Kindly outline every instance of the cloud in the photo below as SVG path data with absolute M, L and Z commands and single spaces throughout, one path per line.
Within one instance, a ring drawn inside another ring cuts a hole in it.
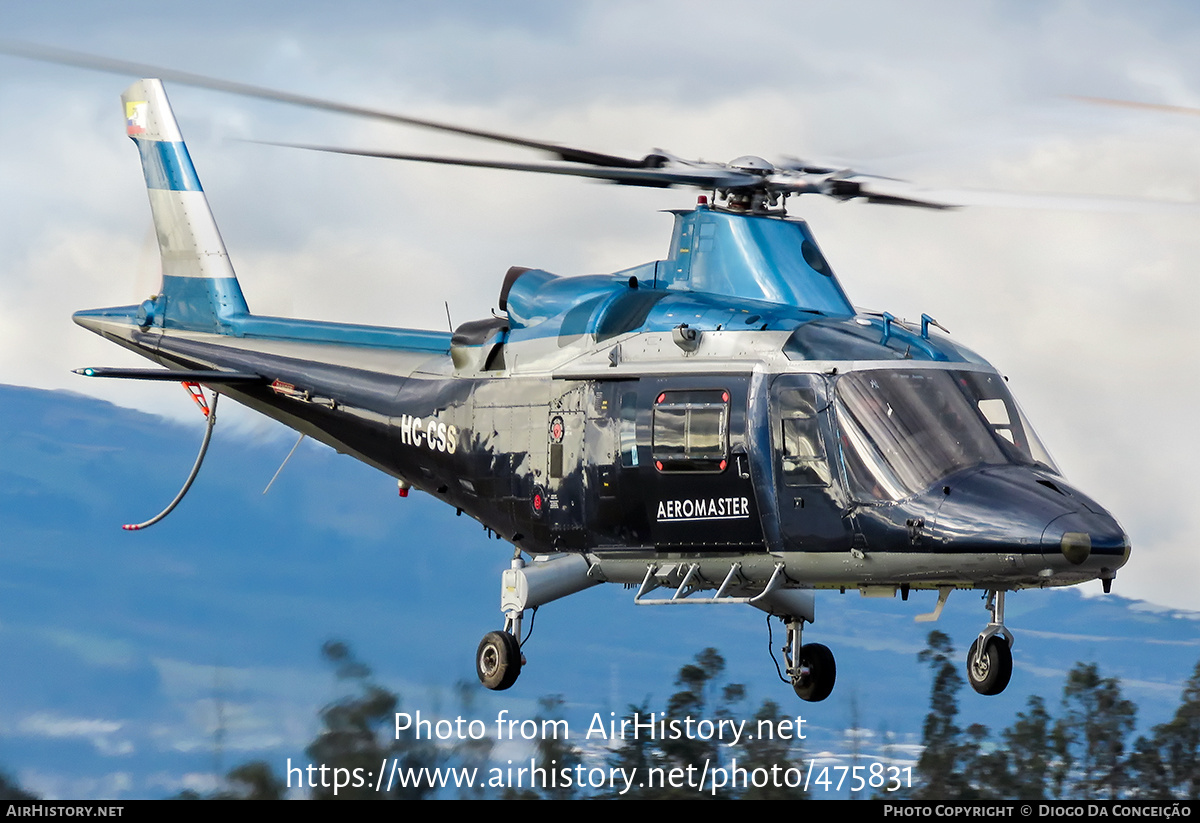
M 137 651 L 133 644 L 123 639 L 116 639 L 96 634 L 60 628 L 35 629 L 51 643 L 69 651 L 91 665 L 118 667 L 128 667 L 137 660 Z
M 21 786 L 45 799 L 105 799 L 118 798 L 134 789 L 134 777 L 126 772 L 113 772 L 98 776 L 80 777 L 46 773 L 35 769 L 22 769 L 18 775 Z
M 134 744 L 129 739 L 113 739 L 124 727 L 124 722 L 91 718 L 66 717 L 47 712 L 39 712 L 20 719 L 16 725 L 16 733 L 23 736 L 62 739 L 67 738 L 82 738 L 91 744 L 100 754 L 112 756 L 130 754 L 134 752 Z

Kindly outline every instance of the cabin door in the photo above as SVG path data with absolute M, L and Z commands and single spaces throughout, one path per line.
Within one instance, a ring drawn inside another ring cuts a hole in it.
M 850 544 L 850 526 L 845 516 L 845 496 L 832 469 L 831 455 L 837 455 L 829 413 L 830 402 L 826 380 L 818 374 L 784 374 L 774 378 L 770 391 L 771 443 L 780 525 L 786 548 L 798 551 L 844 551 Z

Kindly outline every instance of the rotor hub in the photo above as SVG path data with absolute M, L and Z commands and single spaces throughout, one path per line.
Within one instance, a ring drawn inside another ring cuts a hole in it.
M 736 170 L 765 176 L 774 173 L 777 169 L 772 163 L 761 157 L 750 155 L 745 155 L 732 160 L 727 164 L 729 168 Z

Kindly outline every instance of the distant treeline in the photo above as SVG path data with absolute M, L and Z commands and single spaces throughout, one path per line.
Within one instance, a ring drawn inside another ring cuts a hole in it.
M 766 699 L 749 715 L 744 686 L 723 681 L 725 661 L 716 649 L 705 649 L 677 672 L 675 691 L 662 707 L 629 705 L 626 716 L 659 721 L 658 734 L 626 735 L 602 750 L 583 751 L 573 742 L 551 734 L 536 736 L 528 760 L 500 757 L 493 736 L 457 734 L 454 744 L 417 740 L 411 729 L 395 733 L 400 698 L 374 681 L 371 671 L 342 643 L 326 643 L 321 652 L 350 693 L 321 710 L 322 729 L 306 751 L 306 764 L 325 765 L 326 772 L 293 770 L 291 795 L 302 776 L 307 782 L 303 793 L 316 799 L 523 798 L 803 799 L 809 795 L 933 799 L 1062 799 L 1123 798 L 1194 799 L 1200 796 L 1200 663 L 1184 687 L 1174 719 L 1133 740 L 1137 707 L 1122 695 L 1118 679 L 1102 677 L 1096 664 L 1077 663 L 1069 672 L 1053 713 L 1042 696 L 1031 696 L 1011 726 L 995 734 L 981 724 L 958 726 L 958 696 L 964 685 L 955 651 L 947 635 L 933 630 L 919 659 L 933 671 L 930 706 L 923 725 L 922 750 L 915 765 L 898 757 L 836 767 L 820 766 L 810 775 L 793 717 Z M 241 766 L 227 774 L 227 789 L 213 796 L 225 798 L 270 799 L 288 795 L 287 780 L 261 760 Z M 541 697 L 536 723 L 551 726 L 563 713 L 561 696 Z M 462 714 L 470 716 L 476 685 L 460 683 L 456 691 Z M 742 734 L 717 736 L 712 732 L 723 720 Z M 685 722 L 688 717 L 711 722 L 702 734 Z M 759 729 L 783 730 L 783 735 L 757 735 Z M 378 776 L 385 763 L 392 789 Z M 842 764 L 857 763 L 848 752 Z
M 1041 696 L 1029 696 L 1025 710 L 995 738 L 981 723 L 959 728 L 957 696 L 963 685 L 953 647 L 947 635 L 934 630 L 919 658 L 931 666 L 934 677 L 929 710 L 923 728 L 923 750 L 915 769 L 919 780 L 911 797 L 922 799 L 1197 799 L 1200 795 L 1200 662 L 1182 689 L 1180 703 L 1171 721 L 1155 726 L 1149 734 L 1132 739 L 1136 717 L 1136 704 L 1123 697 L 1119 679 L 1102 677 L 1096 664 L 1077 663 L 1068 673 L 1055 716 Z
M 592 740 L 586 752 L 576 744 L 581 735 L 536 734 L 527 744 L 533 750 L 518 756 L 479 720 L 471 730 L 431 740 L 427 731 L 420 740 L 409 722 L 398 732 L 399 696 L 376 682 L 371 671 L 343 642 L 326 642 L 321 653 L 348 693 L 320 711 L 321 729 L 301 758 L 290 760 L 282 777 L 278 765 L 256 760 L 231 770 L 213 799 L 276 799 L 303 796 L 319 799 L 420 799 L 424 798 L 553 799 L 592 798 L 631 799 L 802 799 L 808 796 L 928 799 L 1197 799 L 1200 795 L 1200 663 L 1185 685 L 1174 718 L 1133 739 L 1137 707 L 1122 695 L 1118 679 L 1102 677 L 1096 664 L 1077 663 L 1069 672 L 1053 713 L 1043 697 L 1031 695 L 1012 725 L 995 734 L 981 724 L 959 725 L 958 695 L 964 686 L 955 651 L 947 635 L 933 630 L 918 659 L 930 667 L 933 677 L 919 758 L 875 754 L 860 761 L 853 752 L 815 767 L 800 749 L 800 727 L 774 702 L 766 699 L 750 714 L 744 686 L 724 681 L 725 660 L 716 649 L 706 648 L 677 672 L 674 692 L 662 707 L 629 705 L 625 719 L 615 715 L 604 724 L 636 717 L 643 725 L 653 718 L 657 733 L 615 735 L 604 747 Z M 540 698 L 534 722 L 539 729 L 561 728 L 564 702 L 558 695 Z M 455 688 L 460 717 L 471 717 L 477 684 L 461 683 Z M 10 780 L 0 779 L 0 794 L 10 798 L 31 798 Z M 179 799 L 202 799 L 200 793 L 184 792 Z

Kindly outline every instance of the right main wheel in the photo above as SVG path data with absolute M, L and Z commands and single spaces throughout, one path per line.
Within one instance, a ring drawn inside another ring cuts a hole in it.
M 798 697 L 809 702 L 818 702 L 827 698 L 833 690 L 836 678 L 836 667 L 833 653 L 826 646 L 819 644 L 808 644 L 801 647 L 800 652 L 801 657 L 800 664 L 801 668 L 807 669 L 807 674 L 793 681 L 793 688 Z
M 1007 686 L 1011 677 L 1013 664 L 1011 650 L 1004 638 L 997 636 L 990 636 L 982 653 L 976 658 L 979 642 L 978 638 L 972 643 L 967 656 L 967 673 L 970 684 L 974 690 L 983 695 L 995 695 L 1001 693 Z
M 487 688 L 493 690 L 506 690 L 515 683 L 521 670 L 521 655 L 519 643 L 514 636 L 505 631 L 494 631 L 485 635 L 478 647 L 476 659 L 477 674 L 481 683 Z

